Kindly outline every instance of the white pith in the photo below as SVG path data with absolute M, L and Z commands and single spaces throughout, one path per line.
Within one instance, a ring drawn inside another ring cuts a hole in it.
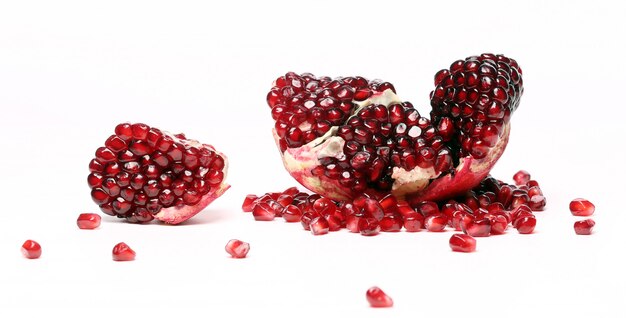
M 282 155 L 283 162 L 286 169 L 291 173 L 309 171 L 313 168 L 321 164 L 319 159 L 330 157 L 339 159 L 346 158 L 343 149 L 346 141 L 342 138 L 336 135 L 338 127 L 332 127 L 327 133 L 300 147 L 296 148 L 288 148 Z M 432 179 L 436 178 L 442 173 L 437 173 L 433 167 L 425 169 L 417 167 L 412 170 L 408 171 L 400 167 L 394 167 L 392 173 L 392 177 L 394 181 L 392 185 L 392 192 L 399 196 L 409 193 L 415 193 L 427 187 Z M 360 110 L 372 104 L 378 104 L 386 107 L 403 102 L 392 90 L 388 89 L 383 92 L 373 96 L 363 101 L 352 101 L 358 106 L 346 121 L 357 115 Z M 299 181 L 304 185 L 311 190 L 317 193 L 325 193 L 325 187 L 320 178 L 313 176 L 309 173 L 301 173 Z M 344 194 L 340 193 L 336 196 L 349 198 L 349 194 Z M 277 142 L 278 138 L 274 130 L 274 137 Z

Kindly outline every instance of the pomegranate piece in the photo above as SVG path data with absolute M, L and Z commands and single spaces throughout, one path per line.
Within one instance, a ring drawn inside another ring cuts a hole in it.
M 473 237 L 486 237 L 490 235 L 492 230 L 491 222 L 489 218 L 483 218 L 481 219 L 473 219 L 468 222 L 462 222 L 461 227 L 464 233 L 469 235 Z
M 514 174 L 513 179 L 516 185 L 527 185 L 530 180 L 531 180 L 530 175 L 527 171 L 523 170 L 521 170 Z
M 232 258 L 244 258 L 246 257 L 248 253 L 250 248 L 249 243 L 244 242 L 237 239 L 232 239 L 230 240 L 229 240 L 225 247 L 226 252 L 231 255 Z
M 21 248 L 21 252 L 25 258 L 32 259 L 36 259 L 40 257 L 42 253 L 42 251 L 41 247 L 39 243 L 33 240 L 27 240 L 22 244 Z
M 406 216 L 404 216 L 404 220 L 403 225 L 407 232 L 417 232 L 424 228 L 424 218 L 421 214 L 417 213 L 413 213 Z
M 298 74 L 290 72 L 276 79 L 266 99 L 275 123 L 273 133 L 286 169 L 296 180 L 313 192 L 337 201 L 349 201 L 364 193 L 373 194 L 381 198 L 390 193 L 397 197 L 406 197 L 410 202 L 436 201 L 461 195 L 478 185 L 487 175 L 504 150 L 508 141 L 510 115 L 517 109 L 523 90 L 522 73 L 516 61 L 501 55 L 483 54 L 454 62 L 449 69 L 439 71 L 435 77 L 435 88 L 431 95 L 432 110 L 428 116 L 422 116 L 410 102 L 401 101 L 391 83 L 359 77 L 317 77 L 309 73 Z
M 113 249 L 112 252 L 112 257 L 114 261 L 132 261 L 134 260 L 136 255 L 135 251 L 131 249 L 128 245 L 123 242 L 119 242 L 121 243 L 116 244 Z
M 115 129 L 115 133 L 106 140 L 103 146 L 96 150 L 95 157 L 89 165 L 90 173 L 87 179 L 90 187 L 92 198 L 104 213 L 121 218 L 133 223 L 144 223 L 155 219 L 172 224 L 178 224 L 194 216 L 225 192 L 230 187 L 225 181 L 227 170 L 227 159 L 225 155 L 217 151 L 212 146 L 188 139 L 182 134 L 173 135 L 141 123 L 121 123 Z
M 448 223 L 448 221 L 447 217 L 443 214 L 434 214 L 426 217 L 424 222 L 425 226 L 426 229 L 431 232 L 440 232 L 444 231 Z
M 591 216 L 595 211 L 595 205 L 589 201 L 585 199 L 581 198 L 577 198 L 573 200 L 570 203 L 569 207 L 572 214 L 572 215 L 577 216 Z
M 101 216 L 97 214 L 93 213 L 83 213 L 78 216 L 77 221 L 77 226 L 81 229 L 95 229 L 99 227 L 101 222 Z
M 591 219 L 585 219 L 587 220 L 578 221 L 574 223 L 574 229 L 576 234 L 579 235 L 588 235 L 592 234 L 593 227 L 595 226 L 595 222 Z
M 294 205 L 287 205 L 289 206 L 285 206 L 282 212 L 282 216 L 285 221 L 288 222 L 299 222 L 302 215 L 302 212 L 300 208 Z
M 357 227 L 358 227 L 358 231 L 364 236 L 374 236 L 379 234 L 381 228 L 377 219 L 369 217 L 370 218 L 361 218 L 359 219 Z
M 273 207 L 272 208 L 268 202 L 260 202 L 254 206 L 252 213 L 256 221 L 271 221 L 275 219 L 276 213 Z
M 379 308 L 392 307 L 393 305 L 393 300 L 383 291 L 379 287 L 375 287 L 375 286 L 368 289 L 366 293 L 366 298 L 369 303 L 371 307 Z
M 456 252 L 474 252 L 476 248 L 476 240 L 472 236 L 465 234 L 453 234 L 449 240 L 449 244 L 452 250 Z
M 517 229 L 520 234 L 529 234 L 533 232 L 536 225 L 536 218 L 533 216 L 522 216 L 524 217 L 519 217 L 513 222 L 513 226 Z

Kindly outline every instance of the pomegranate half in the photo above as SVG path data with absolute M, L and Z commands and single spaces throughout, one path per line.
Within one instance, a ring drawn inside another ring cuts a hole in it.
M 104 146 L 97 149 L 94 158 L 89 165 L 90 172 L 88 179 L 92 198 L 104 213 L 121 218 L 133 223 L 144 223 L 155 219 L 172 224 L 178 224 L 194 216 L 219 197 L 230 187 L 225 181 L 227 172 L 227 157 L 210 145 L 186 138 L 183 134 L 171 134 L 140 123 L 121 123 L 115 129 L 115 133 L 106 140 Z
M 398 97 L 392 84 L 378 80 L 368 80 L 360 76 L 332 78 L 290 72 L 276 79 L 266 98 L 275 122 L 273 134 L 286 169 L 296 180 L 311 191 L 336 200 L 350 200 L 362 193 L 377 195 L 389 193 L 416 203 L 426 200 L 435 201 L 458 196 L 477 186 L 488 174 L 505 149 L 510 131 L 510 116 L 517 108 L 523 91 L 522 72 L 516 61 L 501 55 L 484 54 L 455 61 L 449 68 L 439 71 L 435 76 L 435 88 L 430 95 L 431 110 L 429 116 L 422 116 L 410 102 L 403 101 Z

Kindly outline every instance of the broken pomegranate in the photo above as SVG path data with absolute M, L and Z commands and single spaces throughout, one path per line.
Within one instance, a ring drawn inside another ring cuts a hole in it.
M 516 61 L 502 55 L 482 54 L 453 62 L 449 69 L 440 70 L 435 76 L 435 87 L 430 100 L 432 108 L 429 116 L 422 116 L 410 103 L 399 99 L 392 83 L 375 80 L 368 80 L 362 77 L 317 77 L 309 73 L 298 74 L 290 72 L 276 79 L 266 98 L 275 122 L 273 133 L 286 169 L 299 182 L 311 191 L 336 201 L 349 201 L 364 193 L 378 197 L 390 193 L 399 198 L 405 198 L 415 205 L 423 200 L 434 201 L 456 197 L 477 186 L 487 175 L 506 147 L 510 129 L 509 119 L 518 106 L 523 90 L 522 73 Z
M 593 227 L 595 226 L 595 221 L 594 221 L 590 219 L 585 219 L 587 220 L 578 221 L 574 223 L 574 229 L 576 234 L 579 235 L 588 235 L 592 234 Z
M 368 289 L 366 293 L 366 298 L 369 303 L 371 307 L 379 308 L 392 307 L 393 305 L 393 301 L 391 297 L 390 297 L 383 291 L 379 287 L 375 287 L 375 286 Z
M 99 227 L 101 222 L 101 216 L 97 214 L 93 213 L 81 213 L 77 219 L 77 226 L 81 229 L 94 229 Z
M 123 242 L 119 242 L 121 243 L 116 244 L 113 249 L 112 252 L 112 257 L 114 261 L 132 261 L 134 260 L 136 255 L 135 251 L 131 249 L 128 245 Z
M 465 234 L 453 234 L 449 240 L 449 244 L 452 250 L 456 252 L 466 252 L 464 253 L 474 252 L 476 248 L 476 240 L 472 236 Z
M 232 258 L 245 258 L 247 255 L 249 251 L 250 247 L 249 243 L 244 242 L 236 239 L 232 239 L 226 244 L 225 248 L 226 252 L 231 255 Z
M 225 182 L 227 170 L 227 158 L 213 147 L 187 138 L 182 134 L 171 134 L 140 123 L 121 123 L 115 129 L 115 133 L 106 140 L 104 146 L 97 149 L 94 158 L 89 165 L 88 183 L 91 189 L 91 197 L 104 213 L 121 218 L 133 223 L 144 223 L 155 219 L 172 224 L 178 224 L 194 216 L 226 191 L 230 187 Z
M 571 213 L 575 216 L 591 216 L 595 211 L 595 205 L 589 201 L 585 199 L 581 198 L 578 198 L 571 201 L 569 206 Z
M 42 251 L 41 247 L 39 243 L 33 240 L 26 240 L 21 247 L 21 252 L 23 256 L 29 259 L 36 259 L 40 257 L 42 253 Z

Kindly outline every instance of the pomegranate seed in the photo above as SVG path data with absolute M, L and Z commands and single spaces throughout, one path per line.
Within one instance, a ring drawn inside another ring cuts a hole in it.
M 266 202 L 260 202 L 254 206 L 252 213 L 256 221 L 271 221 L 275 218 L 276 214 L 274 209 Z
M 514 174 L 513 179 L 514 180 L 516 185 L 527 185 L 530 180 L 530 175 L 528 172 L 524 170 L 521 170 Z
M 482 219 L 476 219 L 471 222 L 465 223 L 461 223 L 461 227 L 464 233 L 469 235 L 473 237 L 485 237 L 490 235 L 491 231 L 491 222 L 487 217 Z
M 415 212 L 411 214 L 409 214 L 404 216 L 404 220 L 403 225 L 407 232 L 417 232 L 421 230 L 424 226 L 424 217 L 420 214 Z
M 383 291 L 378 287 L 372 287 L 367 290 L 366 294 L 366 298 L 369 303 L 371 307 L 379 308 L 392 307 L 393 305 L 393 300 Z
M 571 201 L 569 206 L 571 213 L 575 216 L 590 216 L 594 213 L 595 209 L 595 205 L 589 201 L 585 199 L 581 198 L 578 198 Z
M 508 226 L 509 221 L 507 219 L 504 215 L 496 214 L 497 215 L 490 214 L 489 216 L 491 223 L 491 234 L 503 234 L 506 230 Z
M 574 229 L 576 234 L 579 235 L 588 235 L 592 234 L 593 227 L 595 226 L 595 222 L 591 219 L 585 219 L 587 220 L 578 221 L 574 223 Z
M 513 226 L 517 229 L 520 234 L 529 234 L 533 232 L 536 225 L 536 218 L 533 216 L 522 216 L 524 217 L 519 217 L 513 222 Z
M 319 217 L 320 217 L 320 215 L 314 212 L 305 212 L 307 213 L 303 213 L 300 219 L 301 224 L 306 231 L 310 230 L 310 225 L 312 221 L 313 220 Z
M 361 218 L 358 222 L 358 231 L 362 234 L 360 235 L 369 236 L 374 236 L 379 234 L 380 230 L 380 226 L 378 220 L 375 218 L 367 217 L 369 218 Z
M 99 227 L 101 222 L 101 216 L 97 214 L 93 213 L 83 213 L 79 215 L 77 220 L 77 224 L 80 229 L 94 229 Z
M 471 252 L 475 251 L 476 247 L 476 241 L 473 237 L 466 234 L 453 234 L 449 240 L 449 244 L 452 250 L 456 252 Z
M 133 261 L 135 258 L 136 254 L 128 245 L 123 242 L 120 242 L 114 246 L 112 253 L 112 257 L 114 261 Z
M 21 252 L 23 256 L 29 259 L 36 259 L 40 257 L 42 252 L 41 246 L 38 242 L 31 240 L 26 240 L 23 244 L 21 248 Z
M 256 201 L 258 199 L 257 195 L 252 194 L 248 194 L 250 195 L 247 195 L 243 202 L 242 207 L 243 212 L 252 212 Z
M 283 219 L 287 222 L 299 222 L 302 215 L 302 212 L 300 208 L 294 205 L 289 205 L 283 208 L 282 215 Z
M 426 217 L 424 223 L 427 230 L 431 232 L 440 232 L 444 231 L 448 223 L 447 217 L 443 214 L 434 214 Z
M 403 224 L 403 220 L 400 216 L 396 216 L 392 214 L 393 215 L 385 216 L 379 223 L 382 232 L 399 232 L 402 228 Z
M 310 221 L 309 226 L 310 230 L 313 235 L 321 235 L 328 234 L 329 230 L 329 224 L 327 220 L 323 217 L 321 216 L 315 218 Z
M 226 252 L 231 255 L 232 258 L 244 258 L 246 257 L 248 253 L 250 248 L 249 243 L 244 242 L 237 239 L 232 239 L 230 240 L 229 240 L 225 247 Z

